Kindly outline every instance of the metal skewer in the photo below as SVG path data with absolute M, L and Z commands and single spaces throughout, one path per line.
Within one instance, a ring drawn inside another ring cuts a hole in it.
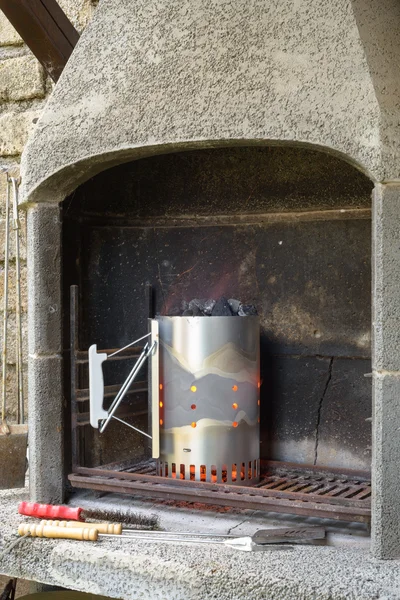
M 220 534 L 206 533 L 184 532 L 173 532 L 171 531 L 167 532 L 160 530 L 149 530 L 123 529 L 121 534 L 125 537 L 137 537 L 130 534 L 149 534 L 156 537 L 161 536 L 167 534 L 173 536 L 183 536 L 202 537 L 219 538 L 234 538 L 239 537 L 232 534 Z
M 3 307 L 3 336 L 2 359 L 2 399 L 1 424 L 4 429 L 4 433 L 9 433 L 9 429 L 6 420 L 7 413 L 6 412 L 6 383 L 7 361 L 7 336 L 8 314 L 8 290 L 9 268 L 9 240 L 10 236 L 9 231 L 10 209 L 10 183 L 7 173 L 7 193 L 6 204 L 5 227 L 5 253 L 4 276 Z
M 291 549 L 291 546 L 284 544 L 258 544 L 250 537 L 240 537 L 233 539 L 218 540 L 209 538 L 205 539 L 204 538 L 182 537 L 178 539 L 167 534 L 163 537 L 154 537 L 145 535 L 137 536 L 118 536 L 114 534 L 100 534 L 97 529 L 83 527 L 79 528 L 73 527 L 63 527 L 43 525 L 36 525 L 21 523 L 18 529 L 19 536 L 24 536 L 29 533 L 31 537 L 49 538 L 54 539 L 71 539 L 85 541 L 96 541 L 100 538 L 111 538 L 114 540 L 122 540 L 135 539 L 142 541 L 156 543 L 188 543 L 218 545 L 224 545 L 236 549 L 244 551 L 277 550 L 284 550 Z
M 14 176 L 8 180 L 12 183 L 13 193 L 12 207 L 13 209 L 13 229 L 15 233 L 15 248 L 16 270 L 16 358 L 16 369 L 17 379 L 18 401 L 18 422 L 24 424 L 25 420 L 24 401 L 23 378 L 22 338 L 21 303 L 21 283 L 20 260 L 20 222 L 18 212 L 18 188 L 19 182 Z
M 201 538 L 207 538 L 207 540 L 219 538 L 224 538 L 218 543 L 229 543 L 233 540 L 244 539 L 243 536 L 239 536 L 232 534 L 220 534 L 188 532 L 178 532 L 155 530 L 123 529 L 121 524 L 76 522 L 78 521 L 41 520 L 40 526 L 49 526 L 70 529 L 96 529 L 100 535 L 105 535 L 120 536 L 124 539 L 147 539 L 167 541 L 171 539 L 178 541 L 195 540 L 202 541 Z M 326 533 L 324 528 L 319 526 L 313 526 L 301 527 L 277 528 L 258 530 L 251 536 L 244 536 L 257 545 L 297 542 L 305 540 L 309 540 L 324 539 Z
M 122 528 L 122 524 L 88 522 L 61 520 L 41 520 L 39 525 L 58 527 L 79 529 L 86 528 L 98 530 L 99 534 L 104 534 L 121 535 L 124 537 L 137 537 L 142 534 L 152 536 L 178 536 L 224 538 L 234 538 L 239 537 L 233 534 L 221 534 L 186 532 L 177 532 L 157 530 L 126 528 Z
M 166 537 L 138 536 L 122 536 L 118 539 L 136 539 L 140 541 L 150 541 L 153 543 L 175 543 L 173 544 L 182 543 L 209 544 L 210 545 L 223 545 L 234 549 L 251 551 L 256 549 L 261 550 L 292 550 L 293 548 L 289 543 L 275 543 L 272 541 L 267 544 L 257 544 L 250 536 L 242 537 L 234 537 L 234 539 L 219 540 L 213 539 L 210 536 L 208 539 L 183 537 L 179 538 L 170 536 Z M 98 534 L 98 537 L 116 538 L 116 536 L 109 534 Z

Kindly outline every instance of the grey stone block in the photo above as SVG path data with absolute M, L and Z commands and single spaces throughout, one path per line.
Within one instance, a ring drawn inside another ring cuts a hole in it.
M 28 366 L 28 404 L 30 416 L 29 423 L 29 461 L 30 495 L 32 501 L 58 503 L 63 502 L 64 470 L 63 433 L 63 397 L 62 358 L 57 356 L 51 357 L 31 357 Z
M 3 113 L 0 117 L 0 153 L 3 157 L 8 156 L 16 156 L 21 154 L 29 136 L 35 128 L 35 123 L 40 114 L 41 105 L 35 103 L 35 109 L 22 112 L 17 112 L 13 111 Z
M 377 370 L 400 371 L 400 274 L 400 185 L 377 185 L 374 191 L 373 200 L 373 272 L 373 321 L 374 325 L 373 344 L 373 368 Z
M 394 374 L 376 374 L 374 378 L 373 447 L 373 465 L 372 526 L 372 550 L 375 557 L 385 559 L 400 558 L 400 417 L 400 373 Z
M 0 12 L 0 46 L 18 46 L 24 44 L 22 39 L 4 14 Z
M 42 67 L 34 56 L 29 55 L 25 56 L 20 56 L 9 58 L 0 62 L 0 98 L 2 102 L 13 101 L 18 101 L 36 98 L 43 98 L 45 95 L 45 84 Z
M 61 232 L 60 209 L 58 205 L 44 204 L 29 207 L 27 218 L 27 250 L 28 272 L 28 348 L 29 354 L 52 354 L 61 352 L 61 333 L 62 329 L 61 314 Z

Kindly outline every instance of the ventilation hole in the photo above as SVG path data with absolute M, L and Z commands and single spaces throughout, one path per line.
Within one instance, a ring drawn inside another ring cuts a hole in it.
M 238 387 L 237 385 L 233 385 L 232 388 L 233 391 L 236 392 L 238 391 Z
M 181 480 L 185 480 L 185 466 L 186 465 L 182 464 L 180 466 L 180 478 Z
M 344 493 L 350 490 L 350 487 L 346 487 L 343 489 L 339 489 L 339 491 L 332 494 L 332 497 L 336 497 L 342 495 L 346 494 Z
M 174 463 L 172 463 L 171 472 L 172 478 L 176 479 L 176 464 Z
M 337 487 L 338 486 L 334 485 L 327 488 L 326 489 L 319 492 L 318 491 L 318 495 L 324 495 L 329 493 L 336 489 Z
M 196 428 L 197 425 L 196 422 L 192 422 L 191 425 L 192 428 Z
M 167 478 L 168 476 L 168 463 L 164 463 L 164 474 Z
M 236 482 L 237 478 L 237 466 L 236 464 L 232 464 L 232 482 Z
M 163 421 L 161 418 L 160 420 L 160 424 L 162 427 L 163 423 Z
M 196 472 L 195 465 L 190 465 L 190 479 L 191 481 L 195 481 L 196 476 Z
M 197 387 L 193 385 L 194 386 L 191 386 L 190 390 L 191 392 L 195 392 L 197 391 Z
M 232 424 L 232 425 L 235 429 L 238 425 L 238 422 L 234 421 Z
M 371 495 L 371 491 L 367 491 L 366 493 L 359 497 L 361 498 L 358 499 L 363 500 L 369 498 Z
M 245 469 L 246 471 L 245 463 L 241 463 L 241 480 L 245 480 Z
M 226 483 L 227 481 L 227 474 L 228 468 L 227 470 L 227 465 L 222 465 L 222 478 L 221 476 L 222 482 Z
M 252 465 L 251 461 L 249 461 L 248 466 L 248 479 L 251 480 L 252 478 Z
M 163 402 L 161 400 L 159 403 L 160 408 L 164 407 L 163 406 Z
M 192 410 L 195 410 L 196 408 L 196 404 L 192 404 L 191 407 Z
M 272 484 L 274 485 L 268 485 L 268 489 L 271 490 L 273 490 L 281 486 L 283 482 L 280 480 L 277 481 Z
M 162 390 L 163 388 L 163 384 L 159 384 L 159 389 Z
M 201 465 L 200 468 L 200 481 L 201 481 L 205 482 L 207 479 L 207 472 L 206 465 Z
M 257 422 L 260 423 L 260 417 L 258 417 Z
M 216 465 L 211 465 L 211 481 L 212 483 L 216 483 L 217 481 L 217 469 Z
M 253 468 L 253 477 L 257 477 L 258 475 L 257 465 L 257 461 L 255 460 L 254 459 Z
M 359 491 L 361 490 L 357 489 L 356 490 L 351 492 L 350 494 L 346 494 L 345 497 L 345 498 L 349 498 L 350 499 L 354 497 L 355 496 L 361 492 Z
M 237 411 L 238 405 L 237 403 L 233 403 L 232 406 L 232 407 L 235 411 L 236 409 Z
M 261 382 L 259 380 L 258 384 L 258 388 L 259 390 L 261 386 Z
M 260 399 L 258 399 L 257 404 L 259 407 L 260 405 Z

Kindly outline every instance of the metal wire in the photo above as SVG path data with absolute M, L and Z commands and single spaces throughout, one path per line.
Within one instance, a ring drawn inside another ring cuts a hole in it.
M 5 217 L 5 262 L 4 271 L 3 294 L 3 337 L 2 360 L 2 410 L 1 415 L 2 419 L 2 423 L 6 423 L 6 382 L 7 360 L 7 335 L 8 313 L 8 287 L 9 265 L 9 232 L 10 182 L 8 175 L 6 173 L 7 181 L 6 214 Z
M 149 333 L 134 341 L 120 349 L 111 354 L 108 355 L 108 358 L 110 358 L 114 356 L 128 348 L 132 346 L 146 338 L 152 335 Z
M 193 538 L 184 538 L 178 539 L 169 535 L 162 537 L 157 537 L 157 538 L 145 535 L 131 536 L 116 536 L 112 534 L 100 534 L 99 532 L 98 537 L 107 537 L 115 539 L 124 540 L 131 540 L 136 539 L 140 541 L 151 541 L 156 543 L 163 542 L 172 542 L 179 543 L 177 542 L 194 543 L 203 543 L 225 545 L 225 541 L 219 540 L 214 540 L 209 538 L 205 539 Z
M 149 541 L 153 543 L 160 543 L 165 544 L 190 543 L 216 545 L 223 545 L 229 548 L 240 550 L 247 548 L 251 551 L 257 551 L 261 550 L 265 551 L 292 550 L 294 546 L 283 543 L 277 543 L 261 544 L 253 543 L 251 538 L 247 537 L 232 539 L 220 540 L 212 539 L 211 537 L 206 539 L 192 538 L 186 538 L 184 537 L 180 539 L 168 535 L 164 537 L 138 536 L 116 536 L 112 534 L 98 534 L 99 539 L 104 537 L 124 540 L 129 539 L 131 540 L 136 539 L 140 541 Z
M 19 415 L 18 422 L 23 424 L 25 420 L 24 407 L 23 377 L 22 350 L 22 332 L 21 309 L 21 284 L 20 261 L 20 223 L 18 213 L 18 187 L 19 183 L 16 177 L 10 178 L 13 189 L 13 227 L 15 234 L 15 247 L 16 269 L 16 323 L 17 327 L 16 336 L 16 365 L 17 373 L 18 395 L 18 411 Z
M 103 433 L 111 419 L 114 417 L 114 414 L 125 396 L 131 384 L 147 358 L 152 351 L 154 346 L 154 342 L 150 349 L 148 341 L 143 349 L 141 354 L 128 376 L 111 405 L 108 414 L 107 418 L 102 421 L 99 430 L 100 433 Z
M 122 535 L 127 537 L 131 536 L 131 533 L 135 533 L 149 535 L 157 537 L 158 536 L 186 536 L 193 537 L 222 538 L 237 538 L 238 536 L 234 534 L 219 534 L 205 533 L 183 532 L 175 532 L 169 531 L 169 532 L 158 530 L 154 530 L 122 529 Z

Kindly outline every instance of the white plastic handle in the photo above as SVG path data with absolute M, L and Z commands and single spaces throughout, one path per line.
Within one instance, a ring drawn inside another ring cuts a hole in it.
M 91 427 L 98 429 L 99 425 L 99 421 L 107 418 L 108 414 L 103 408 L 104 392 L 104 379 L 102 367 L 102 363 L 107 360 L 107 353 L 97 353 L 97 345 L 93 344 L 89 349 L 89 387 L 90 421 Z

